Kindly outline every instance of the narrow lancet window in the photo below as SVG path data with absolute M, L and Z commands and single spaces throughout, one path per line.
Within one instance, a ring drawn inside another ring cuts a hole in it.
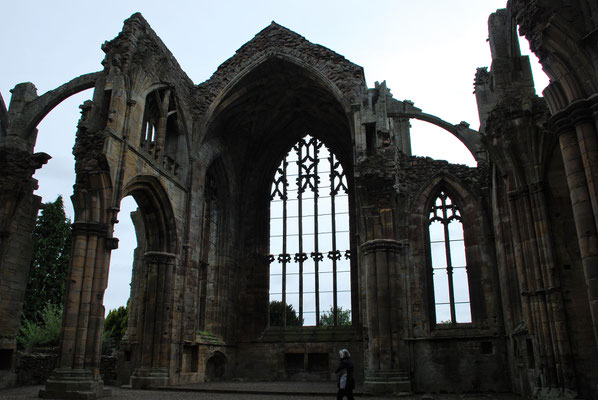
M 429 219 L 429 227 L 431 260 L 433 281 L 435 314 L 436 324 L 467 323 L 472 323 L 468 279 L 463 227 L 459 208 L 443 190 L 438 195 L 430 210 Z
M 349 220 L 348 200 L 346 179 L 340 163 L 334 154 L 319 140 L 308 135 L 297 143 L 285 157 L 277 169 L 272 183 L 270 213 L 270 324 L 282 326 L 349 325 L 351 320 L 351 298 Z

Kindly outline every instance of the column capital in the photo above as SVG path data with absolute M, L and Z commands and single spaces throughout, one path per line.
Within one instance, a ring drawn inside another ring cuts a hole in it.
M 110 226 L 108 224 L 99 222 L 77 222 L 77 221 L 72 224 L 72 229 L 73 235 L 86 234 L 90 234 L 99 236 L 107 238 Z
M 509 191 L 508 191 L 507 195 L 509 200 L 515 200 L 524 197 L 528 196 L 530 191 L 529 186 L 525 185 Z
M 574 126 L 577 126 L 584 123 L 594 123 L 594 118 L 592 112 L 591 102 L 585 99 L 583 100 L 577 100 L 571 103 L 566 109 L 569 114 Z
M 558 136 L 568 131 L 574 130 L 576 126 L 586 123 L 594 123 L 598 115 L 598 95 L 595 95 L 587 99 L 582 99 L 574 101 L 565 108 L 553 114 L 548 121 L 551 128 Z
M 151 251 L 147 251 L 143 256 L 144 261 L 150 263 L 174 264 L 177 255 L 171 253 L 163 252 Z

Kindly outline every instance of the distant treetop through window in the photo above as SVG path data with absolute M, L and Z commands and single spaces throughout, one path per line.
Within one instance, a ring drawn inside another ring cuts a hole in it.
M 319 140 L 308 135 L 296 143 L 277 168 L 272 184 L 270 211 L 270 302 L 282 302 L 285 307 L 276 307 L 284 313 L 295 312 L 301 325 L 308 326 L 327 324 L 332 320 L 335 325 L 348 323 L 347 318 L 339 318 L 340 314 L 351 310 L 350 250 L 349 231 L 349 215 L 346 177 L 336 156 Z M 278 321 L 285 325 L 288 318 L 271 316 L 271 325 Z

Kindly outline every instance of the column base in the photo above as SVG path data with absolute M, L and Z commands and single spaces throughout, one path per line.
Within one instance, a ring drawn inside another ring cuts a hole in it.
M 409 374 L 405 372 L 393 370 L 366 370 L 363 388 L 364 392 L 375 394 L 387 394 L 412 393 L 411 384 Z
M 81 399 L 94 399 L 111 396 L 111 390 L 104 388 L 102 380 L 97 369 L 95 371 L 88 369 L 55 369 L 46 382 L 46 388 L 39 391 L 39 398 Z
M 133 389 L 148 389 L 153 387 L 164 386 L 168 386 L 169 381 L 168 372 L 167 368 L 150 368 L 142 367 L 137 369 L 136 369 L 131 377 L 131 385 Z
M 0 389 L 11 388 L 15 386 L 16 386 L 17 379 L 17 375 L 16 373 L 12 371 L 7 370 L 5 371 L 0 371 Z

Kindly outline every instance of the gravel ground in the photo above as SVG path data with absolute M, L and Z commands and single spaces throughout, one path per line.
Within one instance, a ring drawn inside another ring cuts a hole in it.
M 184 400 L 188 399 L 199 400 L 222 400 L 226 399 L 237 400 L 271 400 L 285 398 L 297 400 L 307 400 L 334 399 L 336 394 L 333 387 L 328 393 L 314 393 L 313 387 L 308 382 L 302 385 L 303 389 L 312 392 L 312 394 L 297 394 L 298 385 L 295 383 L 287 385 L 288 392 L 284 393 L 285 383 L 279 383 L 261 384 L 262 387 L 269 386 L 276 394 L 260 394 L 243 392 L 233 393 L 227 393 L 207 392 L 202 390 L 221 390 L 236 386 L 236 390 L 261 390 L 256 387 L 248 388 L 240 385 L 221 383 L 219 389 L 213 385 L 201 388 L 201 384 L 196 386 L 203 391 L 192 391 L 194 386 L 190 385 L 181 390 L 170 390 L 166 391 L 156 390 L 134 390 L 116 387 L 112 387 L 112 399 L 118 400 L 133 399 L 162 400 Z M 354 396 L 358 398 L 388 400 L 392 399 L 411 400 L 522 400 L 517 395 L 507 394 L 417 394 L 408 396 L 394 397 Z M 38 399 L 38 392 L 44 386 L 27 386 L 0 390 L 0 400 Z M 314 391 L 319 392 L 323 389 L 319 388 Z

